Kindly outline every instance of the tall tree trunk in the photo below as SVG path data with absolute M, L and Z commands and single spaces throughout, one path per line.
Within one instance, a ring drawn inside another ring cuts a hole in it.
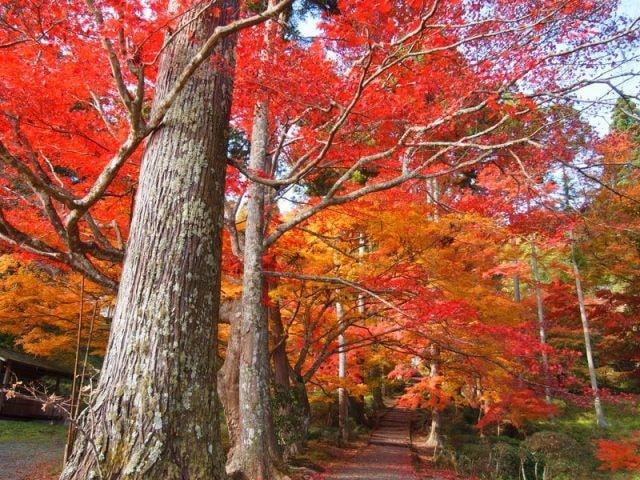
M 424 444 L 428 448 L 437 448 L 441 446 L 440 429 L 440 411 L 433 407 L 432 412 L 432 416 L 429 436 Z M 433 344 L 430 347 L 430 353 L 431 359 L 429 376 L 432 380 L 438 376 L 439 350 L 437 345 Z
M 143 159 L 126 259 L 124 264 L 108 349 L 100 379 L 92 404 L 85 412 L 74 451 L 62 474 L 62 480 L 223 479 L 223 455 L 219 438 L 219 408 L 216 396 L 216 346 L 220 283 L 221 238 L 226 160 L 226 136 L 233 85 L 234 38 L 228 36 L 215 53 L 229 64 L 218 69 L 209 61 L 198 69 L 169 111 L 162 126 L 149 139 Z M 165 48 L 161 58 L 155 100 L 162 99 L 182 68 L 218 24 L 228 22 L 238 9 L 236 0 L 224 0 L 221 5 L 219 17 L 189 11 L 181 20 L 180 32 Z
M 267 309 L 265 303 L 266 288 L 262 262 L 264 233 L 264 213 L 265 191 L 261 183 L 251 182 L 247 194 L 247 217 L 245 234 L 241 329 L 240 334 L 239 399 L 240 427 L 239 436 L 227 463 L 227 473 L 248 480 L 264 480 L 281 477 L 280 468 L 282 461 L 277 445 L 273 423 L 270 394 L 269 347 Z M 254 113 L 249 166 L 251 171 L 264 171 L 267 161 L 268 123 L 268 103 L 262 100 L 257 102 Z
M 597 381 L 591 341 L 590 329 L 585 306 L 584 293 L 582 287 L 581 276 L 577 260 L 577 255 L 574 237 L 571 231 L 571 259 L 574 272 L 576 288 L 579 306 L 580 315 L 583 329 L 585 348 L 592 391 L 594 398 L 594 405 L 597 425 L 602 428 L 608 426 L 601 403 Z
M 343 322 L 343 308 L 341 302 L 336 302 L 336 315 L 340 332 L 338 339 L 338 354 L 339 358 L 338 373 L 339 380 L 343 383 L 346 379 L 347 362 L 346 351 L 346 343 Z M 343 443 L 348 443 L 349 439 L 348 397 L 348 391 L 343 387 L 339 387 L 338 392 L 339 424 L 340 438 Z
M 531 245 L 532 256 L 531 258 L 537 308 L 537 313 L 539 332 L 540 343 L 545 348 L 547 344 L 546 333 L 546 324 L 543 297 L 541 286 L 539 267 L 536 247 L 534 242 L 532 240 Z M 545 399 L 547 403 L 551 403 L 551 397 L 549 367 L 548 355 L 544 349 L 541 356 L 543 367 L 543 372 L 545 380 Z
M 281 472 L 283 461 L 277 444 L 271 407 L 268 314 L 265 299 L 267 294 L 263 266 L 263 246 L 265 231 L 265 187 L 256 182 L 250 182 L 247 192 L 247 216 L 245 233 L 241 329 L 239 377 L 239 436 L 228 459 L 226 470 L 230 475 L 249 480 L 266 480 L 286 477 Z M 248 168 L 256 173 L 269 171 L 268 145 L 269 131 L 269 107 L 268 96 L 263 92 L 258 92 L 258 99 L 255 106 Z M 271 40 L 276 31 L 277 23 L 269 19 L 265 25 L 265 46 L 261 56 L 264 63 L 269 61 Z M 273 6 L 276 0 L 269 0 L 268 5 Z
M 433 408 L 431 412 L 432 413 L 430 430 L 429 435 L 425 443 L 425 447 L 437 449 L 441 444 L 439 431 L 440 427 L 440 413 L 437 409 Z M 427 203 L 434 205 L 434 210 L 432 215 L 430 215 L 430 219 L 436 221 L 439 219 L 438 209 L 440 196 L 440 189 L 436 178 L 427 179 L 426 189 L 427 187 Z M 429 376 L 432 379 L 438 376 L 439 350 L 436 344 L 430 345 L 430 353 L 431 359 Z
M 517 273 L 513 278 L 514 284 L 514 301 L 518 303 L 521 302 L 521 294 L 520 277 Z

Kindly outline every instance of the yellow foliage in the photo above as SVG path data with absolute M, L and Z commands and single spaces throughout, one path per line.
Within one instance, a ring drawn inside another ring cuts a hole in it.
M 77 330 L 81 305 L 80 291 L 81 278 L 79 274 L 62 272 L 49 265 L 22 262 L 10 255 L 1 255 L 0 260 L 0 332 L 15 338 L 15 344 L 26 352 L 37 356 L 54 357 L 67 362 L 75 355 Z M 96 312 L 90 352 L 95 355 L 102 355 L 106 346 L 109 326 L 107 320 L 101 316 L 100 309 L 113 303 L 113 298 L 97 286 L 85 281 L 83 313 L 84 321 L 81 335 L 83 348 L 88 340 L 91 319 Z

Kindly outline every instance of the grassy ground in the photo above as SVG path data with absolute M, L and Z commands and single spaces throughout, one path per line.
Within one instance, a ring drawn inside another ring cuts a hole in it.
M 0 420 L 0 442 L 46 442 L 50 443 L 59 440 L 64 441 L 67 429 L 66 425 L 54 424 L 42 421 Z
M 565 407 L 562 415 L 550 421 L 536 422 L 535 426 L 540 429 L 552 430 L 552 429 L 564 432 L 579 440 L 589 441 L 599 438 L 622 438 L 630 436 L 634 431 L 640 431 L 640 412 L 637 407 L 627 404 L 619 405 L 605 405 L 605 414 L 609 427 L 603 430 L 596 426 L 594 409 L 583 409 L 572 406 Z

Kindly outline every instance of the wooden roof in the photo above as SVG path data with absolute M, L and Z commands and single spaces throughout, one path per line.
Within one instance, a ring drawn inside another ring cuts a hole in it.
M 70 370 L 50 362 L 44 361 L 32 356 L 21 353 L 8 349 L 0 347 L 0 361 L 10 363 L 12 370 L 20 370 L 37 375 L 52 375 L 72 378 L 73 374 Z

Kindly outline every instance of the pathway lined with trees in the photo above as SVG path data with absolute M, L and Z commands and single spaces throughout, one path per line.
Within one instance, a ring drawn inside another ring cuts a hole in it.
M 345 464 L 335 467 L 332 471 L 322 476 L 323 480 L 419 480 L 420 478 L 415 471 L 412 462 L 412 453 L 410 449 L 410 425 L 413 415 L 413 411 L 393 407 L 380 418 L 380 425 L 373 431 L 368 445 L 359 452 Z

